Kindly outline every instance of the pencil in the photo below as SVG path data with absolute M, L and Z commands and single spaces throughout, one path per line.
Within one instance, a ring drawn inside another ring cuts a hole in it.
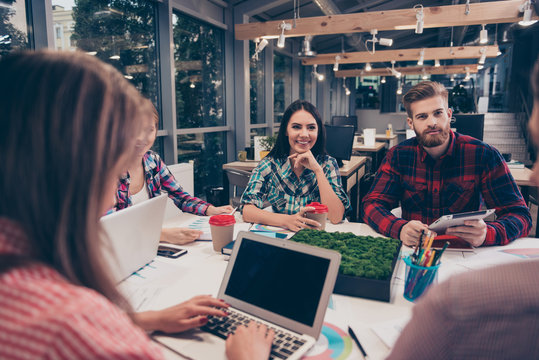
M 350 335 L 360 350 L 362 354 L 364 359 L 368 359 L 368 357 L 364 349 L 358 339 L 351 327 L 349 325 L 348 330 L 348 331 Z

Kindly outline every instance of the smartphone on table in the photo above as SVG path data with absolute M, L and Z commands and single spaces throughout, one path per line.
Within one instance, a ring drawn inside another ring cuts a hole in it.
M 178 246 L 179 245 L 164 243 L 160 243 L 158 247 L 157 255 L 160 256 L 171 258 L 177 258 L 187 253 L 187 249 L 184 249 Z

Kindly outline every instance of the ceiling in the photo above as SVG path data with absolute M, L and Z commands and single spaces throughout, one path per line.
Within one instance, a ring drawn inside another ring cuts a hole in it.
M 298 17 L 302 18 L 338 14 L 346 14 L 387 10 L 410 9 L 419 3 L 426 7 L 465 4 L 467 0 L 429 0 L 425 1 L 413 0 L 309 0 L 295 0 L 298 5 Z M 379 37 L 390 38 L 394 40 L 392 47 L 383 49 L 396 49 L 451 46 L 451 38 L 454 46 L 469 45 L 479 45 L 479 32 L 482 26 L 462 26 L 450 28 L 425 28 L 422 34 L 415 34 L 414 30 L 384 31 L 379 31 Z M 294 0 L 285 1 L 281 0 L 272 1 L 262 0 L 230 0 L 229 3 L 235 7 L 245 9 L 250 18 L 250 22 L 290 19 L 294 19 Z M 320 54 L 325 53 L 365 51 L 365 40 L 372 37 L 367 33 L 356 33 L 354 34 L 323 35 L 315 36 L 312 42 L 312 48 Z M 496 35 L 499 44 L 502 40 L 504 31 L 511 30 L 512 24 L 490 24 L 486 26 L 489 34 L 489 43 L 492 44 Z M 477 0 L 471 0 L 470 3 L 477 3 Z

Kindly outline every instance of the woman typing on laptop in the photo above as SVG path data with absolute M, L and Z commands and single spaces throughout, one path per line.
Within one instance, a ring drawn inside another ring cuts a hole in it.
M 211 216 L 221 214 L 230 213 L 234 210 L 230 205 L 218 207 L 212 205 L 199 198 L 192 196 L 183 190 L 157 153 L 151 150 L 156 138 L 159 119 L 157 111 L 152 105 L 153 115 L 146 119 L 143 125 L 142 134 L 137 145 L 137 157 L 129 167 L 127 173 L 121 177 L 118 186 L 115 209 L 119 210 L 148 199 L 160 195 L 162 191 L 167 192 L 169 197 L 180 210 L 194 214 Z M 163 228 L 161 235 L 161 241 L 179 244 L 184 244 L 194 241 L 203 233 L 199 230 L 175 227 L 177 228 Z
M 118 178 L 136 158 L 136 142 L 140 135 L 144 120 L 152 116 L 150 105 L 115 69 L 86 54 L 41 51 L 7 55 L 0 60 L 0 152 L 4 155 L 3 174 L 0 178 L 0 308 L 0 358 L 113 359 L 149 359 L 162 358 L 160 350 L 141 330 L 182 331 L 206 324 L 208 315 L 225 316 L 226 304 L 209 296 L 200 296 L 165 310 L 132 314 L 128 304 L 117 291 L 102 262 L 99 219 L 101 214 L 113 205 L 110 201 L 116 190 Z M 266 335 L 266 327 L 252 328 L 238 328 L 237 334 L 227 341 L 227 353 L 231 359 L 268 359 L 273 332 Z

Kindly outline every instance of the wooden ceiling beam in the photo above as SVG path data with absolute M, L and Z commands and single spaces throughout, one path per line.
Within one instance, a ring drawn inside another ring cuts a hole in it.
M 321 65 L 328 64 L 334 64 L 336 55 L 340 56 L 339 64 L 388 62 L 392 60 L 399 61 L 413 61 L 419 59 L 421 48 L 414 49 L 384 50 L 377 51 L 373 54 L 366 51 L 359 52 L 341 53 L 320 54 L 312 58 L 307 58 L 302 60 L 302 65 L 310 65 L 317 64 Z M 424 56 L 424 60 L 464 59 L 471 59 L 481 57 L 481 49 L 486 48 L 486 57 L 497 57 L 498 46 L 469 46 L 453 47 L 425 48 Z
M 310 35 L 321 35 L 364 32 L 369 32 L 373 29 L 380 31 L 414 29 L 416 24 L 416 9 L 410 8 L 406 9 L 380 11 L 302 18 L 296 19 L 296 27 L 284 32 L 286 37 L 294 37 Z M 522 16 L 519 12 L 518 8 L 522 0 L 510 0 L 506 1 L 494 1 L 469 4 L 470 13 L 465 15 L 466 4 L 424 8 L 424 28 L 430 28 L 473 25 L 497 23 L 512 23 L 521 20 Z M 235 36 L 237 40 L 250 40 L 261 37 L 277 38 L 281 32 L 280 25 L 283 20 L 276 21 L 258 22 L 235 25 Z M 292 19 L 284 20 L 287 23 L 293 23 Z M 539 19 L 535 13 L 533 19 Z
M 423 69 L 428 74 L 434 75 L 445 74 L 465 74 L 466 72 L 473 73 L 477 73 L 478 69 L 477 64 L 469 64 L 465 65 L 450 65 L 437 67 L 433 66 L 428 66 L 406 67 L 396 68 L 394 69 L 402 73 L 402 75 L 416 75 L 423 74 Z M 375 76 L 392 76 L 391 68 L 374 68 L 368 72 L 363 69 L 340 70 L 334 73 L 335 77 L 340 78 L 346 77 Z

